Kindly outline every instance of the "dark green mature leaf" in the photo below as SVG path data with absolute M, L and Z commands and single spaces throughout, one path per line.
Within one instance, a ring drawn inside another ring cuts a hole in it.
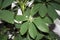
M 55 1 L 60 3 L 60 0 L 53 0 Z
M 22 24 L 21 27 L 20 31 L 21 35 L 23 35 L 27 32 L 29 25 L 29 24 L 30 23 L 26 22 Z
M 56 34 L 54 32 L 50 31 L 48 36 L 49 40 L 51 37 L 51 40 L 60 40 L 60 37 Z M 52 38 L 52 36 L 53 36 L 53 37 Z
M 2 4 L 2 8 L 4 8 L 10 5 L 14 0 L 4 0 Z
M 42 5 L 43 4 L 37 4 L 33 6 L 31 10 L 31 13 L 30 13 L 32 16 L 37 13 L 39 9 Z
M 37 35 L 37 31 L 36 28 L 33 23 L 29 23 L 29 32 L 30 36 L 34 39 Z
M 47 8 L 46 5 L 42 4 L 40 8 L 39 7 L 39 12 L 40 16 L 44 17 L 45 16 L 47 12 Z
M 1 9 L 2 1 L 2 0 L 0 0 L 0 7 Z
M 56 3 L 51 3 L 50 1 L 51 6 L 58 10 L 60 10 L 60 4 Z
M 45 32 L 49 33 L 47 32 L 49 32 L 49 28 L 48 27 L 45 23 L 41 18 L 38 18 L 33 21 L 34 23 L 40 31 Z
M 48 5 L 48 14 L 54 21 L 57 17 L 58 19 L 58 15 L 54 8 L 50 5 Z
M 10 23 L 14 23 L 14 13 L 10 11 L 6 10 L 0 10 L 0 19 L 1 19 L 5 21 Z

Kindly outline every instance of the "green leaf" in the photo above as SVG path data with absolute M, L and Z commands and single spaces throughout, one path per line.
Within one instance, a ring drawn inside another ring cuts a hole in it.
M 50 31 L 48 37 L 48 39 L 53 40 L 60 40 L 60 37 L 56 34 L 54 32 Z M 52 38 L 52 36 L 53 36 L 53 37 Z
M 52 24 L 52 20 L 50 18 L 46 17 L 43 19 L 44 22 L 48 24 Z
M 37 33 L 37 37 L 36 40 L 39 40 L 43 38 L 45 36 L 43 34 Z
M 29 8 L 28 8 L 24 11 L 23 15 L 26 16 L 30 16 L 31 9 Z
M 37 35 L 37 31 L 36 28 L 33 23 L 29 23 L 29 32 L 30 36 L 34 39 Z
M 60 0 L 53 0 L 55 1 L 59 3 L 60 3 Z
M 45 23 L 41 18 L 38 18 L 33 21 L 34 23 L 40 31 L 45 32 L 49 33 L 47 32 L 49 32 L 49 28 L 48 27 Z
M 4 8 L 10 5 L 10 3 L 11 5 L 14 0 L 4 0 L 2 4 L 2 8 Z
M 13 24 L 14 22 L 14 13 L 10 11 L 6 10 L 0 10 L 0 19 L 1 19 L 5 21 Z
M 21 26 L 21 24 L 15 24 L 16 28 L 20 28 Z
M 15 39 L 13 40 L 23 40 L 22 36 L 19 34 L 13 38 Z
M 56 3 L 51 3 L 50 1 L 51 6 L 58 10 L 60 10 L 60 4 Z
M 58 19 L 58 15 L 54 8 L 50 5 L 48 5 L 48 14 L 54 21 L 57 17 Z
M 21 35 L 23 35 L 27 32 L 29 25 L 28 24 L 30 23 L 26 22 L 22 24 L 21 27 L 20 31 Z
M 37 13 L 42 4 L 36 4 L 32 7 L 31 11 L 30 15 L 31 13 L 31 17 L 32 16 Z
M 44 17 L 45 16 L 47 12 L 47 8 L 46 5 L 42 4 L 43 5 L 39 8 L 39 12 L 40 16 Z
M 17 15 L 15 19 L 18 21 L 26 21 L 28 18 L 26 16 L 22 15 Z
M 0 8 L 1 10 L 2 1 L 3 0 L 0 0 Z

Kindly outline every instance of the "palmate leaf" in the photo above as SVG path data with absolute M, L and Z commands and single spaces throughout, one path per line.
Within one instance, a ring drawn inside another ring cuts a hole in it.
M 14 0 L 4 0 L 2 4 L 2 8 L 4 8 L 10 5 Z
M 48 14 L 54 21 L 57 17 L 58 19 L 58 15 L 54 8 L 50 5 L 48 5 Z
M 34 23 L 40 31 L 45 32 L 49 33 L 47 32 L 49 32 L 49 28 L 48 27 L 45 23 L 41 18 L 38 18 L 33 21 Z
M 42 4 L 40 8 L 39 7 L 39 12 L 40 16 L 44 17 L 45 16 L 47 12 L 47 8 L 46 5 Z
M 29 23 L 29 32 L 30 36 L 34 39 L 37 35 L 37 31 L 36 28 L 33 23 Z
M 50 5 L 55 8 L 55 9 L 60 10 L 60 4 L 56 3 L 54 3 L 50 2 Z
M 13 24 L 14 22 L 14 13 L 10 11 L 6 10 L 0 10 L 0 19 L 1 19 L 5 21 Z
M 26 22 L 22 24 L 21 27 L 20 31 L 21 35 L 23 35 L 27 32 L 29 25 L 29 24 L 30 23 Z

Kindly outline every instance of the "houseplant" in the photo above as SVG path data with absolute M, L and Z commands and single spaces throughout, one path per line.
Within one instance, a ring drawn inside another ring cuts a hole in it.
M 59 16 L 55 10 L 55 9 L 60 10 L 60 1 L 58 0 L 32 0 L 34 1 L 28 0 L 0 0 L 0 20 L 3 20 L 1 21 L 5 23 L 1 23 L 3 24 L 1 28 L 0 29 L 1 30 L 0 35 L 0 39 L 3 40 L 7 40 L 8 39 L 13 40 L 11 39 L 16 40 L 58 40 L 58 37 L 54 35 L 54 33 L 50 30 L 49 29 L 49 25 L 54 24 L 54 20 L 59 17 Z M 11 5 L 13 1 L 14 1 L 18 2 L 16 3 L 16 7 L 15 8 L 11 8 Z M 22 13 L 23 14 L 19 13 L 22 15 L 18 15 L 17 10 L 20 9 L 21 9 Z M 29 4 L 29 1 L 33 2 L 31 3 L 33 4 Z M 53 38 L 52 36 L 53 34 Z

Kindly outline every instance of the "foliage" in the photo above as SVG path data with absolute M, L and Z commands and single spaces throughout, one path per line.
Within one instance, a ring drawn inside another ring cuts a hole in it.
M 58 0 L 34 0 L 34 3 L 30 6 L 32 7 L 29 7 L 26 5 L 27 1 L 32 1 L 30 0 L 0 0 L 0 20 L 2 20 L 6 22 L 7 22 L 7 24 L 8 26 L 7 27 L 4 23 L 4 27 L 3 25 L 0 29 L 1 30 L 0 34 L 0 40 L 6 40 L 7 37 L 3 39 L 3 37 L 1 35 L 5 35 L 6 37 L 5 33 L 9 30 L 11 30 L 15 33 L 13 33 L 15 37 L 14 40 L 42 40 L 43 37 L 49 40 L 54 40 L 58 39 L 56 35 L 55 37 L 56 34 L 54 35 L 53 31 L 52 33 L 51 30 L 50 31 L 48 26 L 51 24 L 53 24 L 55 19 L 59 17 L 57 16 L 59 16 L 55 10 L 55 9 L 60 10 L 60 1 Z M 12 9 L 9 7 L 13 1 L 17 1 L 17 5 L 18 4 L 16 8 Z M 22 15 L 17 15 L 17 12 L 18 8 L 21 8 L 22 12 Z M 13 20 L 15 20 L 19 21 L 17 22 L 22 21 L 22 23 L 17 23 Z M 15 26 L 11 26 L 10 24 L 14 25 Z M 36 17 L 36 15 L 37 15 L 37 16 Z M 9 24 L 10 25 L 8 25 L 8 24 Z M 9 26 L 10 26 L 10 27 L 9 28 Z M 8 34 L 7 33 L 7 35 L 8 35 Z M 47 35 L 46 36 L 46 34 L 47 34 Z M 53 36 L 52 37 L 52 35 L 53 35 Z M 44 38 L 44 40 L 45 40 L 45 39 Z

